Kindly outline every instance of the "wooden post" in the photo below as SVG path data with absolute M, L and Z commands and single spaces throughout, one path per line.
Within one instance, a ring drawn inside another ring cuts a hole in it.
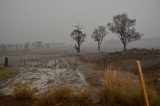
M 38 58 L 37 60 L 37 68 L 38 66 Z
M 140 79 L 143 91 L 145 99 L 146 106 L 149 106 L 148 96 L 147 93 L 144 79 L 141 66 L 140 61 L 136 61 L 138 69 Z
M 25 58 L 24 60 L 24 67 L 25 65 Z
M 7 67 L 8 65 L 8 59 L 9 58 L 5 57 L 4 66 Z
M 106 60 L 104 58 L 104 71 L 106 68 Z
M 56 62 L 56 58 L 55 61 L 55 68 L 57 66 Z
M 75 59 L 75 71 L 77 66 L 76 58 Z

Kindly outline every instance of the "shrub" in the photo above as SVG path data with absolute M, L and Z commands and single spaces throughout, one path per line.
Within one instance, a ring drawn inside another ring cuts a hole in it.
M 24 100 L 28 99 L 32 99 L 33 97 L 33 93 L 34 95 L 33 90 L 30 85 L 25 82 L 22 82 L 20 83 L 15 86 L 14 86 L 12 90 L 13 90 L 12 93 L 13 97 L 16 99 L 24 99 Z
M 144 98 L 141 86 L 140 85 L 138 79 L 136 79 L 136 76 L 130 73 L 121 71 L 111 70 L 107 70 L 106 75 L 102 82 L 102 89 L 100 91 L 98 95 L 99 99 L 99 102 L 103 104 L 108 104 L 106 103 L 115 104 L 119 104 L 125 106 L 143 106 L 144 104 Z M 160 99 L 159 95 L 158 95 L 156 90 L 152 87 L 147 87 L 147 91 L 149 99 L 150 106 L 158 106 L 160 105 L 158 99 L 160 100 Z

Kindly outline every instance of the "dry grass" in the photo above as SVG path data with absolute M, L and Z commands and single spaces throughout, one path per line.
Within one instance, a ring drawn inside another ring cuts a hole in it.
M 46 95 L 41 96 L 41 99 L 40 97 L 37 103 L 37 106 L 91 106 L 92 104 L 92 99 L 91 94 L 89 90 L 85 89 L 78 93 L 78 92 L 76 93 L 71 87 L 67 86 L 58 86 L 58 87 L 51 89 L 50 89 Z
M 91 106 L 93 101 L 92 100 L 92 92 L 91 94 L 90 90 L 86 89 L 83 89 L 82 91 L 74 95 L 74 96 L 73 100 L 74 104 L 78 104 L 80 106 Z
M 102 81 L 102 88 L 99 92 L 97 98 L 99 99 L 98 102 L 99 105 L 102 105 L 107 106 L 107 104 L 112 105 L 130 106 L 144 106 L 144 98 L 141 86 L 139 80 L 137 76 L 129 72 L 128 72 L 113 70 L 111 68 L 106 70 L 106 74 Z M 93 103 L 93 97 L 92 99 L 93 94 L 91 90 L 85 89 L 79 92 L 74 91 L 71 87 L 67 86 L 58 86 L 55 88 L 51 89 L 47 92 L 40 96 L 36 96 L 37 98 L 35 99 L 34 106 L 96 106 L 97 104 L 97 103 Z M 13 97 L 16 99 L 25 100 L 32 99 L 34 94 L 33 90 L 29 84 L 23 82 L 21 83 L 16 85 L 13 89 Z M 152 87 L 147 87 L 147 91 L 149 99 L 150 106 L 160 106 L 160 96 L 158 95 L 157 90 Z
M 60 87 L 59 85 L 59 87 L 52 89 L 50 89 L 47 95 L 47 101 L 49 105 L 65 104 L 70 104 L 71 100 L 72 102 L 73 93 L 72 89 L 70 87 L 66 86 L 62 86 Z
M 20 83 L 13 87 L 12 92 L 13 97 L 16 99 L 21 99 L 19 100 L 23 99 L 25 100 L 28 99 L 32 99 L 33 97 L 33 90 L 29 84 L 28 84 L 24 81 Z
M 102 88 L 99 93 L 99 99 L 100 103 L 120 104 L 124 106 L 144 106 L 144 98 L 141 86 L 140 87 L 140 82 L 139 82 L 137 77 L 134 75 L 128 72 L 119 71 L 115 70 L 111 70 L 109 68 L 106 73 L 106 75 L 102 82 L 103 84 Z M 154 88 L 148 87 L 147 90 L 149 97 L 150 106 L 159 106 L 160 104 L 159 99 L 160 101 L 160 98 L 157 92 Z

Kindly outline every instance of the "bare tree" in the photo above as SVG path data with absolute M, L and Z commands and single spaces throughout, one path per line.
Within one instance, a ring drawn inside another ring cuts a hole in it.
M 106 31 L 106 27 L 104 26 L 99 26 L 97 29 L 96 27 L 93 33 L 92 32 L 92 37 L 94 40 L 95 41 L 98 43 L 98 52 L 100 52 L 102 42 L 104 38 L 107 34 L 109 32 Z
M 83 28 L 78 25 L 73 26 L 76 28 L 72 31 L 71 36 L 71 38 L 76 41 L 76 44 L 74 46 L 78 54 L 79 52 L 80 54 L 80 48 L 81 44 L 85 41 L 86 35 L 87 34 L 85 34 L 80 30 Z
M 107 25 L 110 31 L 117 34 L 121 41 L 123 45 L 124 48 L 124 52 L 127 48 L 127 44 L 131 42 L 133 42 L 140 39 L 143 34 L 140 33 L 135 30 L 134 26 L 136 22 L 136 20 L 134 19 L 129 19 L 127 14 L 125 13 L 121 14 L 120 14 L 113 17 L 113 23 L 108 23 L 108 25 Z

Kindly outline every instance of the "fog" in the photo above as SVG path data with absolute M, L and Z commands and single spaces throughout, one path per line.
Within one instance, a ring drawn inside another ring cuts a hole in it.
M 140 32 L 144 34 L 143 38 L 159 37 L 160 33 L 160 11 L 159 13 L 160 7 L 160 0 L 0 0 L 0 43 L 17 43 L 30 42 L 39 41 L 52 43 L 63 42 L 72 42 L 69 36 L 73 29 L 73 25 L 79 24 L 83 26 L 83 30 L 87 35 L 87 40 L 89 43 L 93 43 L 93 40 L 91 40 L 91 34 L 96 26 L 102 25 L 106 26 L 108 22 L 111 22 L 114 15 L 123 13 L 127 13 L 130 18 L 136 19 L 136 24 L 135 28 Z M 116 39 L 116 35 L 114 35 L 110 32 L 104 40 Z

